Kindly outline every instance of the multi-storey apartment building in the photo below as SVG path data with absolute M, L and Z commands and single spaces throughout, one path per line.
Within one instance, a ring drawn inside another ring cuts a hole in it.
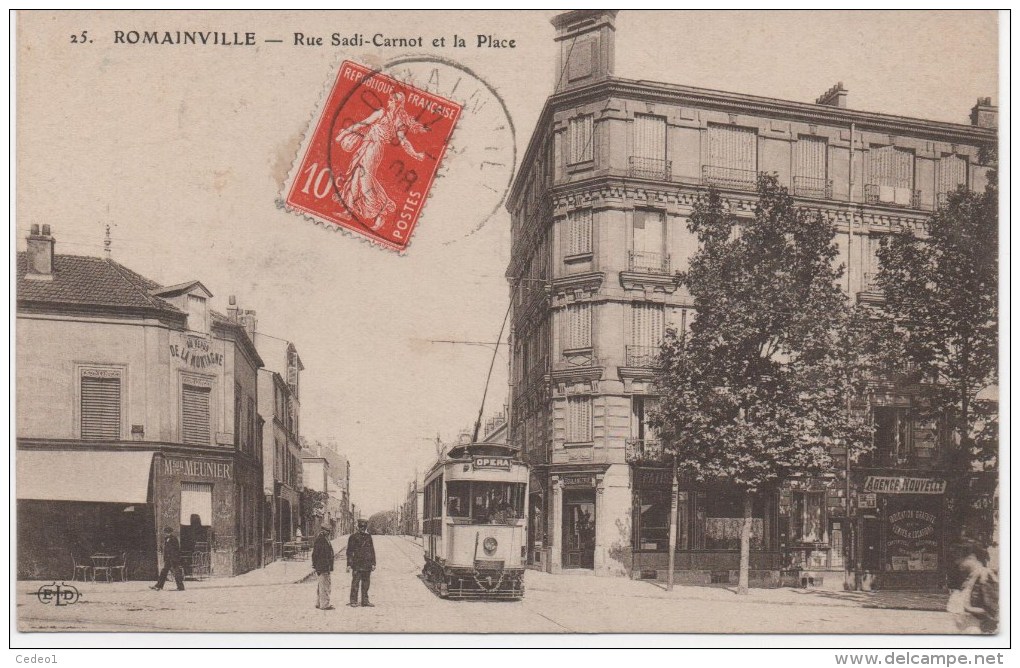
M 585 10 L 566 12 L 553 20 L 560 52 L 555 89 L 543 108 L 507 201 L 512 220 L 512 251 L 507 273 L 513 299 L 510 438 L 532 465 L 528 561 L 542 569 L 578 568 L 637 577 L 661 577 L 666 567 L 671 477 L 657 462 L 658 443 L 645 418 L 655 401 L 654 363 L 665 327 L 685 328 L 693 316 L 690 297 L 674 278 L 696 251 L 696 239 L 686 226 L 694 202 L 714 186 L 736 216 L 753 216 L 757 173 L 773 172 L 804 207 L 834 222 L 850 297 L 875 300 L 876 249 L 883 234 L 920 229 L 925 219 L 959 186 L 983 190 L 989 169 L 983 148 L 996 142 L 996 109 L 986 97 L 973 108 L 970 125 L 931 121 L 849 109 L 843 84 L 837 84 L 811 104 L 613 76 L 615 11 Z M 858 526 L 855 559 L 890 583 L 938 577 L 943 571 L 941 453 L 933 428 L 916 420 L 911 392 L 883 384 L 873 400 L 879 452 L 854 473 L 850 499 L 843 480 L 794 480 L 756 500 L 752 542 L 752 576 L 773 578 L 784 561 L 807 568 L 843 570 L 849 507 Z M 676 571 L 691 582 L 728 578 L 738 563 L 740 497 L 721 483 L 682 486 L 679 496 Z M 895 492 L 887 477 L 915 481 Z
M 107 258 L 57 254 L 49 225 L 33 225 L 25 251 L 17 256 L 17 451 L 18 565 L 20 577 L 68 578 L 80 567 L 106 566 L 95 573 L 100 577 L 155 578 L 164 528 L 179 536 L 188 569 L 200 564 L 208 575 L 233 575 L 259 566 L 262 479 L 259 417 L 256 411 L 257 375 L 263 363 L 244 327 L 210 307 L 212 293 L 197 279 L 165 287 Z M 92 561 L 96 553 L 115 555 L 110 560 Z

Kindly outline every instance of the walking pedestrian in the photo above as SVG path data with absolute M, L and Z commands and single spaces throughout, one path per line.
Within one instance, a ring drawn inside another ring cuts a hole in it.
M 315 608 L 325 610 L 334 610 L 334 606 L 330 605 L 331 585 L 331 575 L 334 565 L 334 551 L 329 539 L 329 531 L 324 525 L 320 530 L 313 547 L 312 558 L 313 568 L 318 576 L 317 603 Z
M 181 563 L 181 552 L 179 540 L 173 533 L 173 528 L 165 527 L 163 531 L 165 536 L 162 548 L 163 556 L 163 566 L 156 584 L 150 588 L 158 591 L 162 590 L 166 582 L 168 575 L 172 572 L 178 591 L 184 591 L 184 584 L 183 571 Z
M 998 626 L 998 578 L 995 572 L 988 567 L 988 552 L 983 548 L 972 548 L 959 562 L 959 568 L 964 580 L 960 589 L 952 592 L 946 609 L 955 615 L 957 628 L 961 633 L 970 634 L 996 633 Z
M 368 531 L 368 521 L 360 518 L 357 523 L 358 531 L 349 537 L 346 554 L 347 562 L 347 571 L 352 573 L 349 606 L 358 607 L 358 593 L 360 587 L 360 606 L 365 607 L 375 607 L 369 600 L 369 592 L 371 573 L 375 568 L 376 562 L 373 540 Z

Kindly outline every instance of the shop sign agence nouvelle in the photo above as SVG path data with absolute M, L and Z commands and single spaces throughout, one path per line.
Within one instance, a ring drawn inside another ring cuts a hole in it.
M 941 494 L 945 493 L 947 482 L 942 479 L 887 476 L 867 476 L 864 487 L 865 492 L 896 494 Z

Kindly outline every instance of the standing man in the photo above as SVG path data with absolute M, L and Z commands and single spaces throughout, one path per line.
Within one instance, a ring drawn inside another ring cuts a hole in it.
M 184 591 L 183 572 L 181 565 L 181 554 L 180 545 L 177 537 L 173 534 L 173 530 L 169 527 L 165 527 L 163 531 L 165 536 L 162 549 L 163 555 L 163 566 L 156 584 L 150 588 L 154 590 L 161 591 L 166 581 L 169 573 L 172 572 L 177 586 L 178 591 Z
M 360 605 L 364 607 L 375 607 L 368 599 L 371 572 L 375 569 L 376 563 L 373 540 L 368 531 L 368 521 L 360 518 L 357 523 L 358 531 L 350 536 L 346 550 L 347 564 L 347 571 L 352 573 L 349 607 L 358 607 L 358 591 L 360 585 Z
M 334 565 L 334 551 L 329 539 L 329 531 L 324 525 L 320 530 L 313 547 L 312 558 L 313 567 L 318 576 L 317 609 L 328 610 L 335 609 L 330 605 L 331 583 L 331 575 Z

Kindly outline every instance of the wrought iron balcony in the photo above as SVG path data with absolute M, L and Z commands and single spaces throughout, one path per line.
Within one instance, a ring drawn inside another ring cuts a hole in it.
M 702 165 L 702 182 L 707 185 L 713 185 L 744 190 L 756 190 L 756 171 L 709 165 Z
M 660 463 L 666 460 L 661 441 L 657 439 L 641 439 L 633 438 L 626 440 L 626 447 L 625 458 L 628 463 Z
M 671 161 L 663 159 L 648 158 L 633 156 L 629 157 L 629 176 L 657 180 L 663 180 L 667 181 L 671 179 Z
M 811 177 L 805 176 L 795 176 L 793 179 L 793 194 L 796 196 L 830 199 L 832 198 L 832 181 L 824 178 Z
M 660 352 L 660 348 L 655 346 L 626 345 L 626 366 L 633 368 L 656 368 L 658 365 L 658 357 Z
M 671 264 L 670 255 L 665 253 L 642 251 L 629 251 L 628 270 L 633 272 L 657 274 L 669 274 Z
M 870 204 L 878 204 L 916 208 L 920 208 L 921 191 L 908 188 L 888 186 L 879 184 L 866 184 L 864 188 L 865 203 Z

